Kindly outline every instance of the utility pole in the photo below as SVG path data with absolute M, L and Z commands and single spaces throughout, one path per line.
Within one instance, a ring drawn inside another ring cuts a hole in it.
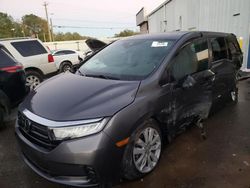
M 52 18 L 50 18 L 50 22 L 51 30 L 52 41 L 54 41 L 53 27 Z
M 45 10 L 47 22 L 48 32 L 49 36 L 49 40 L 51 43 L 52 39 L 50 30 L 50 26 L 49 22 L 47 9 L 48 3 L 46 2 L 45 1 L 43 5 L 45 8 Z

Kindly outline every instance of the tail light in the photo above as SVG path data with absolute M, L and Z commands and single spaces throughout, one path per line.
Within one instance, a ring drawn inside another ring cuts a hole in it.
M 54 62 L 54 59 L 52 54 L 49 54 L 48 57 L 48 61 L 49 63 Z
M 0 68 L 0 71 L 4 71 L 9 73 L 13 73 L 17 72 L 21 70 L 23 70 L 23 66 L 12 66 L 8 67 Z

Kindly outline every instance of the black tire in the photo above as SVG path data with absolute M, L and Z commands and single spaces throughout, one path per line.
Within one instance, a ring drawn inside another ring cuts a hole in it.
M 43 76 L 38 72 L 34 70 L 27 70 L 26 73 L 26 85 L 30 87 L 31 91 L 33 89 L 43 81 Z M 31 81 L 33 80 L 34 82 Z
M 152 119 L 146 121 L 134 131 L 130 138 L 128 145 L 126 147 L 123 157 L 122 164 L 122 168 L 123 178 L 127 179 L 128 180 L 132 180 L 141 178 L 153 171 L 154 169 L 157 165 L 159 161 L 161 154 L 163 142 L 162 141 L 162 136 L 161 131 L 157 123 L 157 122 Z M 144 130 L 148 129 L 146 128 L 152 128 L 155 130 L 156 130 L 160 137 L 160 152 L 158 160 L 155 165 L 150 171 L 143 173 L 139 171 L 135 164 L 134 159 L 133 151 L 135 146 L 135 143 Z
M 59 69 L 60 73 L 66 72 L 71 70 L 72 66 L 72 64 L 70 62 L 66 61 L 64 62 L 62 62 Z
M 4 125 L 4 111 L 2 107 L 0 107 L 0 127 L 1 129 Z

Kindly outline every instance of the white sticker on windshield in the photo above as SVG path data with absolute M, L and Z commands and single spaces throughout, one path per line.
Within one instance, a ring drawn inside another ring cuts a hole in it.
M 164 47 L 168 46 L 168 42 L 167 42 L 153 41 L 151 47 Z

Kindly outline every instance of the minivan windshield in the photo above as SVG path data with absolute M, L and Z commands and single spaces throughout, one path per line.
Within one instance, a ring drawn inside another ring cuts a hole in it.
M 82 75 L 107 79 L 128 80 L 141 80 L 145 78 L 159 66 L 163 60 L 168 54 L 174 42 L 173 40 L 169 40 L 137 39 L 129 39 L 125 40 L 116 41 L 105 48 L 88 60 L 80 67 L 79 71 Z

